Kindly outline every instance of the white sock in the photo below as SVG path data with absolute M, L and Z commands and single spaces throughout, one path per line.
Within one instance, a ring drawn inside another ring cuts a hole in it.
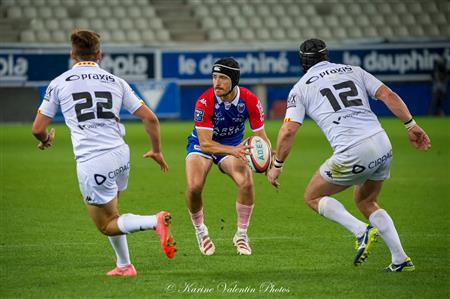
M 381 236 L 387 245 L 390 250 L 392 257 L 392 264 L 400 264 L 404 262 L 407 256 L 403 249 L 397 232 L 392 219 L 384 209 L 378 209 L 369 216 L 369 221 L 374 227 L 378 228 L 380 236 Z
M 319 214 L 323 215 L 323 216 L 340 224 L 346 228 L 351 232 L 358 238 L 362 236 L 366 229 L 366 224 L 359 220 L 349 213 L 341 203 L 335 199 L 331 197 L 324 197 L 320 199 L 318 206 Z
M 130 214 L 124 214 L 119 217 L 117 222 L 119 230 L 125 234 L 132 233 L 138 231 L 146 230 L 155 229 L 157 223 L 157 219 L 155 215 L 149 216 L 145 216 Z
M 127 235 L 119 235 L 115 236 L 109 236 L 108 238 L 116 254 L 117 259 L 116 264 L 117 266 L 122 268 L 130 264 L 131 264 L 126 236 Z

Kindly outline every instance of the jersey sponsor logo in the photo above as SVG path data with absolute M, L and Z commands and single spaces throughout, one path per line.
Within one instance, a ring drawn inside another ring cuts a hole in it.
M 194 117 L 195 121 L 200 122 L 202 122 L 203 121 L 204 111 L 203 109 L 196 108 L 195 110 Z
M 97 184 L 97 185 L 101 185 L 106 181 L 106 177 L 100 174 L 94 174 L 94 178 Z
M 215 125 L 219 124 L 220 122 L 225 120 L 225 118 L 220 111 L 215 111 L 214 114 L 214 116 L 213 120 Z
M 263 122 L 264 122 L 264 112 L 261 102 L 258 100 L 256 107 L 257 107 L 260 113 L 260 121 Z
M 381 157 L 369 163 L 368 167 L 371 169 L 378 166 L 382 165 L 387 162 L 388 159 L 392 158 L 392 150 L 389 151 L 389 152 L 385 154 Z
M 317 75 L 310 77 L 306 82 L 306 84 L 310 84 L 318 80 L 319 79 L 329 75 L 336 74 L 340 74 L 350 72 L 354 70 L 349 66 L 344 66 L 338 68 L 326 70 L 322 72 L 321 72 Z
M 337 117 L 339 118 L 335 121 L 333 121 L 334 124 L 339 125 L 340 123 L 341 117 Z
M 241 126 L 239 125 L 235 126 L 233 126 L 221 128 L 215 127 L 213 133 L 214 136 L 225 137 L 225 136 L 229 136 L 237 134 L 240 130 Z
M 356 165 L 353 165 L 352 169 L 352 173 L 357 174 L 361 173 L 362 172 L 367 168 L 365 167 L 364 166 L 355 164 Z
M 108 176 L 110 179 L 114 179 L 114 178 L 130 169 L 130 162 L 126 163 L 128 164 L 122 166 L 118 168 L 113 171 L 108 172 Z
M 43 99 L 43 100 L 48 101 L 49 101 L 49 100 L 51 96 L 51 94 L 54 88 L 52 88 L 48 87 L 45 95 Z
M 84 80 L 98 80 L 102 82 L 105 82 L 110 83 L 115 82 L 114 76 L 106 74 L 102 74 L 88 73 L 90 74 L 85 74 L 77 75 L 75 74 L 70 76 L 65 79 L 65 81 L 69 81 Z
M 239 113 L 243 113 L 245 109 L 245 104 L 243 103 L 239 103 L 237 107 L 237 109 Z
M 292 107 L 296 107 L 296 95 L 293 95 L 289 97 L 287 101 L 287 109 Z

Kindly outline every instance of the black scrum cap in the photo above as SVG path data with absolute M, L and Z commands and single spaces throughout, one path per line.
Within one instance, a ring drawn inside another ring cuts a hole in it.
M 212 68 L 212 73 L 219 73 L 223 74 L 227 76 L 231 79 L 232 86 L 230 92 L 234 89 L 234 87 L 238 85 L 240 77 L 240 70 L 239 63 L 234 59 L 230 57 L 226 58 L 224 58 L 217 60 L 214 64 Z

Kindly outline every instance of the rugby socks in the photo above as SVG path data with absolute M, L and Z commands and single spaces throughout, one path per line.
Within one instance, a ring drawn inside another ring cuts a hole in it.
M 119 230 L 125 234 L 146 230 L 155 229 L 157 223 L 157 219 L 155 215 L 148 216 L 144 216 L 131 214 L 124 214 L 118 217 L 117 223 Z
M 202 210 L 201 208 L 198 212 L 194 213 L 192 213 L 189 211 L 191 218 L 193 224 L 196 230 L 200 229 L 202 226 L 204 222 L 203 208 Z
M 237 219 L 238 233 L 245 234 L 246 234 L 247 229 L 249 224 L 253 209 L 254 205 L 249 206 L 236 202 Z
M 127 266 L 131 264 L 126 236 L 127 235 L 118 235 L 116 236 L 109 236 L 108 238 L 116 254 L 117 259 L 116 261 L 116 265 L 120 268 L 126 267 Z
M 403 263 L 407 257 L 407 256 L 403 249 L 397 232 L 392 219 L 387 212 L 383 209 L 378 209 L 369 216 L 369 221 L 374 227 L 378 228 L 380 236 L 381 236 L 387 245 L 390 250 L 392 257 L 392 263 L 397 265 Z
M 321 198 L 318 205 L 319 214 L 331 220 L 340 224 L 346 228 L 354 234 L 357 238 L 361 237 L 364 233 L 366 229 L 366 224 L 355 217 L 349 213 L 341 203 L 334 198 L 325 196 L 326 197 Z

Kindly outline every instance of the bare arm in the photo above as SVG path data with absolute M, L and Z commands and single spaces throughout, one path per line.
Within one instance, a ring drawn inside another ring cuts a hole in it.
M 39 112 L 38 112 L 34 121 L 32 128 L 32 133 L 40 142 L 37 147 L 42 150 L 43 150 L 51 146 L 55 136 L 55 130 L 52 128 L 49 133 L 48 131 L 48 127 L 51 122 L 52 122 L 52 118 L 49 117 L 44 115 Z
M 250 146 L 246 146 L 242 144 L 235 146 L 224 145 L 217 142 L 213 141 L 212 136 L 213 138 L 213 131 L 204 129 L 197 129 L 197 134 L 199 139 L 201 150 L 207 153 L 214 154 L 223 154 L 232 155 L 240 159 L 245 161 L 245 156 L 248 152 L 246 150 L 250 148 Z
M 258 136 L 262 138 L 262 139 L 266 141 L 269 146 L 269 147 L 272 152 L 272 146 L 271 142 L 268 137 L 264 129 L 260 129 L 262 130 L 259 130 L 255 132 L 252 133 L 256 136 Z
M 134 115 L 141 119 L 144 125 L 146 131 L 149 137 L 152 149 L 144 154 L 145 159 L 149 157 L 156 161 L 160 165 L 160 169 L 164 172 L 168 171 L 168 166 L 165 160 L 161 151 L 160 132 L 160 128 L 159 121 L 157 117 L 147 106 L 143 105 L 134 112 Z
M 269 170 L 268 175 L 268 179 L 270 183 L 274 186 L 278 188 L 280 184 L 277 179 L 281 175 L 282 169 L 283 164 L 290 152 L 295 139 L 295 135 L 301 124 L 296 122 L 285 122 L 282 126 L 280 130 L 278 135 L 277 142 L 276 154 L 274 160 L 273 167 Z
M 383 84 L 378 89 L 374 96 L 384 102 L 391 112 L 401 120 L 405 125 L 408 130 L 408 137 L 410 142 L 416 149 L 427 150 L 431 147 L 430 139 L 424 130 L 420 126 L 416 124 L 413 118 L 406 105 L 400 97 L 394 92 L 390 88 Z

